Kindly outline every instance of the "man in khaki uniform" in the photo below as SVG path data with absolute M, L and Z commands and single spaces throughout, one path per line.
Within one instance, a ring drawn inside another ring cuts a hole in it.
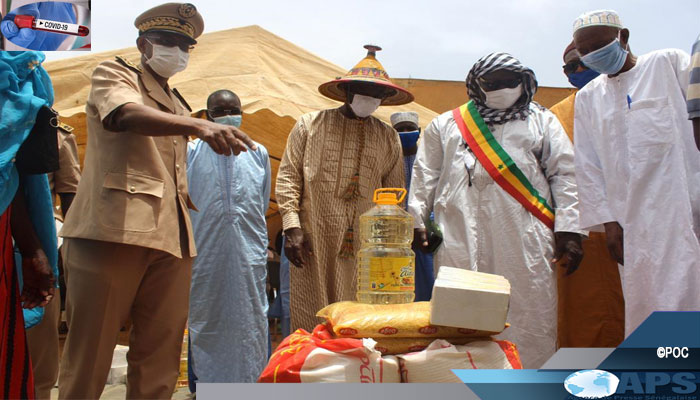
M 127 398 L 170 399 L 179 372 L 179 358 L 187 316 L 192 259 L 196 254 L 188 208 L 195 209 L 189 198 L 185 163 L 187 136 L 194 135 L 206 142 L 218 153 L 228 155 L 257 146 L 238 128 L 189 117 L 189 108 L 178 92 L 168 86 L 168 78 L 186 68 L 190 50 L 203 30 L 203 19 L 192 4 L 168 3 L 150 9 L 136 18 L 135 25 L 139 30 L 137 46 L 141 54 L 140 66 L 121 58 L 103 62 L 93 72 L 91 89 L 86 107 L 88 138 L 83 178 L 61 233 L 64 238 L 63 256 L 68 288 L 67 309 L 69 328 L 59 380 L 59 398 L 95 399 L 100 397 L 108 374 L 119 330 L 130 316 L 133 322 L 128 351 Z
M 36 399 L 50 399 L 50 393 L 56 382 L 58 376 L 59 358 L 59 337 L 58 333 L 61 311 L 61 291 L 56 289 L 56 297 L 44 309 L 44 314 L 40 323 L 27 330 L 27 338 L 32 364 Z M 58 207 L 53 208 L 58 231 L 76 193 L 80 179 L 80 166 L 75 136 L 72 132 L 73 128 L 60 122 L 57 134 L 58 140 L 59 168 L 56 172 L 48 174 L 49 182 L 55 206 L 57 197 L 60 198 L 60 213 Z M 61 243 L 59 238 L 59 248 Z
M 81 176 L 80 167 L 80 163 L 76 138 L 73 132 L 74 128 L 64 123 L 60 122 L 57 130 L 58 142 L 59 169 L 53 173 L 48 174 L 49 183 L 54 199 L 55 208 L 54 213 L 55 218 L 59 221 L 63 221 L 75 197 Z M 60 202 L 60 208 L 57 202 L 57 196 Z

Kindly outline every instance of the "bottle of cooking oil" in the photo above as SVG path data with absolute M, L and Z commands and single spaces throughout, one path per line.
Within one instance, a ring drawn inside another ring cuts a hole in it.
M 187 387 L 189 385 L 188 378 L 188 329 L 186 328 L 184 332 L 183 341 L 181 349 L 180 366 L 179 375 L 176 384 L 177 388 L 183 387 Z
M 358 271 L 358 281 L 357 300 L 362 303 L 377 304 L 392 304 L 409 303 L 413 301 L 415 296 L 415 285 L 414 281 L 415 267 L 415 255 L 411 248 L 411 244 L 413 236 L 413 217 L 399 206 L 406 194 L 406 189 L 388 188 L 375 190 L 374 199 L 376 206 L 360 216 L 360 232 L 361 248 L 357 255 Z

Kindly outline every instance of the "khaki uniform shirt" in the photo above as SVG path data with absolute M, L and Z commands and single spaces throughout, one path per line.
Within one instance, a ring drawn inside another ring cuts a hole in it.
M 54 204 L 54 217 L 63 222 L 63 216 L 58 205 L 57 194 L 62 193 L 77 193 L 77 190 L 81 175 L 77 144 L 75 136 L 72 132 L 73 128 L 66 125 L 61 124 L 57 130 L 58 142 L 58 149 L 59 169 L 52 173 L 47 174 Z
M 82 179 L 60 235 L 67 238 L 82 238 L 135 245 L 164 251 L 178 257 L 195 256 L 196 252 L 188 208 L 194 208 L 188 194 L 186 163 L 187 132 L 174 132 L 173 136 L 146 136 L 125 130 L 117 132 L 104 129 L 103 122 L 111 113 L 127 103 L 141 104 L 165 112 L 180 115 L 189 115 L 188 106 L 170 89 L 161 87 L 150 73 L 118 58 L 117 61 L 106 61 L 97 66 L 92 76 L 91 89 L 86 106 L 88 140 Z

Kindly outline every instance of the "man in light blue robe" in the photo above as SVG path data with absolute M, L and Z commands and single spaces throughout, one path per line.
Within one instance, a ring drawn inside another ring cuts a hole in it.
M 255 382 L 265 366 L 268 356 L 268 334 L 266 285 L 268 236 L 265 217 L 270 195 L 271 170 L 267 151 L 260 143 L 256 151 L 243 152 L 236 156 L 217 155 L 206 143 L 196 140 L 189 143 L 187 171 L 191 198 L 199 211 L 190 211 L 198 253 L 193 265 L 189 311 L 189 333 L 191 356 L 190 363 L 197 381 L 209 383 L 242 382 Z M 240 126 L 242 114 L 240 100 L 232 91 L 221 90 L 211 94 L 207 102 L 207 116 L 216 123 Z
M 410 189 L 411 177 L 414 163 L 416 158 L 417 148 L 417 143 L 420 135 L 419 118 L 418 114 L 414 112 L 398 112 L 391 115 L 391 120 L 392 126 L 396 129 L 399 134 L 404 158 L 404 169 L 406 178 L 405 182 L 407 193 Z M 415 256 L 415 296 L 414 301 L 430 301 L 434 282 L 434 276 L 433 257 L 432 253 L 425 253 L 416 242 L 412 246 Z

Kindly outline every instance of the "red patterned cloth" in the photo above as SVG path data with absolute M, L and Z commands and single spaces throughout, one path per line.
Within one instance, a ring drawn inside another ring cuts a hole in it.
M 10 226 L 10 207 L 0 217 L 0 307 L 2 330 L 0 330 L 0 399 L 34 399 L 34 390 L 31 361 L 29 356 L 24 325 L 24 320 L 21 305 L 17 271 L 15 267 Z

